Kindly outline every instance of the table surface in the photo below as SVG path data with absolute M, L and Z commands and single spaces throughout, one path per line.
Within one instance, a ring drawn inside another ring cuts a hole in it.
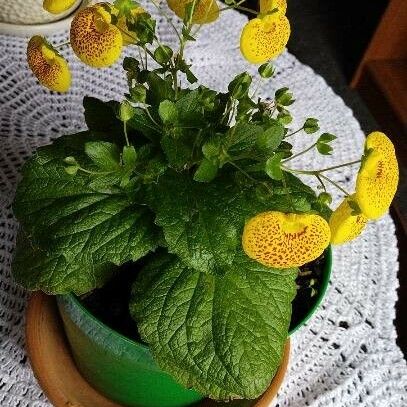
M 332 280 L 323 304 L 311 321 L 292 337 L 292 349 L 289 373 L 276 401 L 279 406 L 401 406 L 407 404 L 407 368 L 400 349 L 395 345 L 396 334 L 393 324 L 397 287 L 398 253 L 394 224 L 388 214 L 378 221 L 368 225 L 364 234 L 351 244 L 334 249 Z M 18 226 L 11 213 L 11 205 L 21 165 L 34 150 L 59 135 L 82 129 L 84 125 L 81 101 L 84 95 L 91 95 L 105 99 L 121 99 L 126 83 L 119 63 L 112 68 L 96 71 L 84 66 L 71 54 L 66 53 L 72 69 L 74 83 L 71 91 L 65 95 L 52 94 L 39 86 L 27 69 L 25 58 L 26 42 L 22 39 L 0 35 L 0 134 L 2 144 L 0 154 L 0 406 L 44 407 L 49 405 L 33 377 L 24 349 L 24 313 L 27 296 L 24 290 L 15 285 L 10 274 L 10 265 Z M 292 126 L 297 129 L 308 116 L 320 118 L 321 130 L 338 135 L 333 157 L 318 157 L 319 165 L 326 167 L 358 158 L 363 147 L 364 136 L 352 112 L 324 81 L 311 69 L 286 52 L 276 60 L 277 74 L 273 80 L 260 86 L 260 95 L 272 96 L 276 88 L 289 86 L 297 100 L 292 109 L 296 120 Z M 247 65 L 238 50 L 240 28 L 245 24 L 245 17 L 228 10 L 216 23 L 201 30 L 199 39 L 192 49 L 187 49 L 187 54 L 194 64 L 194 71 L 202 83 L 221 90 L 234 75 L 245 70 L 254 74 L 257 68 Z M 341 170 L 332 171 L 332 178 L 350 191 L 355 183 L 351 174 Z M 164 43 L 175 45 L 176 37 L 161 18 L 159 34 Z M 298 167 L 312 168 L 315 157 L 311 153 L 296 163 Z M 309 143 L 309 136 L 298 136 L 293 140 L 297 151 Z M 66 41 L 66 33 L 58 33 L 51 40 L 57 44 Z M 333 191 L 335 204 L 342 198 Z

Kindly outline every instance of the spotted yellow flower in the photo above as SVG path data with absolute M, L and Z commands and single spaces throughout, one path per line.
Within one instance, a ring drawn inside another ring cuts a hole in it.
M 101 5 L 96 5 L 84 8 L 78 12 L 71 23 L 70 36 L 71 47 L 80 60 L 86 64 L 98 68 L 110 66 L 119 58 L 122 49 L 123 41 L 119 28 L 111 24 L 111 14 Z
M 354 210 L 350 207 L 350 201 L 354 200 L 355 196 L 353 194 L 352 196 L 345 198 L 336 210 L 332 214 L 329 221 L 329 225 L 331 230 L 331 243 L 334 244 L 339 245 L 352 240 L 359 236 L 367 224 L 368 220 L 362 213 L 358 214 L 353 214 Z
M 191 21 L 195 24 L 205 24 L 210 23 L 216 20 L 219 16 L 219 8 L 216 0 L 198 0 L 195 6 L 195 10 Z M 170 9 L 180 18 L 184 18 L 185 14 L 185 7 L 194 0 L 167 0 L 167 3 Z
M 380 132 L 374 132 L 368 135 L 365 144 L 365 148 L 367 155 L 362 162 L 356 181 L 356 200 L 363 214 L 370 219 L 376 219 L 382 216 L 388 210 L 396 192 L 399 178 L 399 173 L 398 164 L 393 144 L 385 134 Z
M 275 13 L 261 18 L 255 18 L 249 21 L 245 26 L 242 31 L 240 42 L 240 48 L 243 55 L 250 63 L 263 63 L 278 56 L 284 50 L 289 38 L 291 30 L 289 21 L 285 15 Z
M 328 223 L 320 216 L 313 214 L 301 214 L 285 213 L 273 211 L 258 214 L 245 224 L 242 240 L 243 249 L 248 256 L 262 264 L 270 267 L 281 268 L 297 267 L 307 263 L 318 258 L 329 244 L 331 235 Z
M 272 11 L 272 10 L 277 9 L 277 13 L 281 15 L 285 15 L 286 14 L 287 6 L 287 1 L 285 0 L 260 0 L 259 5 L 260 3 L 260 12 L 261 14 L 265 14 Z
M 76 1 L 77 0 L 44 0 L 43 3 L 43 8 L 50 13 L 54 14 L 58 14 L 62 13 L 66 11 L 72 7 Z
M 66 60 L 41 36 L 35 36 L 30 39 L 27 48 L 27 59 L 29 67 L 42 85 L 52 90 L 59 92 L 67 92 L 71 83 L 71 74 Z

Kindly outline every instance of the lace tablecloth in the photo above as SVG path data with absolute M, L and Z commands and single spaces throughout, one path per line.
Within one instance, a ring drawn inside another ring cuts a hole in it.
M 393 222 L 388 215 L 375 223 L 370 223 L 362 237 L 351 244 L 334 249 L 333 277 L 324 302 L 310 323 L 293 336 L 290 369 L 275 404 L 279 406 L 362 406 L 399 407 L 407 405 L 407 367 L 400 349 L 395 345 L 396 334 L 394 325 L 398 261 L 397 244 Z M 26 40 L 0 35 L 0 321 L 0 406 L 43 407 L 50 405 L 33 377 L 24 349 L 24 313 L 27 295 L 23 289 L 15 285 L 10 274 L 10 265 L 18 226 L 11 212 L 11 204 L 22 164 L 37 146 L 48 143 L 51 138 L 83 128 L 84 124 L 81 100 L 84 95 L 92 95 L 105 99 L 120 99 L 126 86 L 120 63 L 109 69 L 98 71 L 85 67 L 67 50 L 74 81 L 72 90 L 65 95 L 51 93 L 39 86 L 28 70 L 25 60 Z M 293 124 L 293 129 L 308 116 L 320 118 L 322 130 L 338 135 L 334 157 L 322 157 L 321 167 L 358 158 L 363 145 L 364 136 L 352 112 L 322 79 L 286 51 L 276 62 L 278 72 L 275 79 L 263 85 L 260 92 L 263 96 L 272 96 L 276 87 L 290 86 L 297 100 L 292 109 L 298 122 Z M 194 63 L 194 71 L 202 83 L 222 90 L 236 73 L 246 70 L 254 73 L 256 68 L 246 64 L 238 51 L 238 35 L 246 17 L 229 10 L 216 23 L 201 29 L 199 41 L 187 53 Z M 170 45 L 175 44 L 176 38 L 165 21 L 157 17 L 159 21 L 161 41 Z M 343 171 L 338 170 L 331 175 L 341 185 L 352 191 L 354 180 Z M 295 163 L 306 168 L 313 164 L 311 153 Z M 308 144 L 312 136 L 298 136 L 295 142 L 298 148 Z M 55 44 L 66 41 L 67 33 L 58 33 L 51 39 Z

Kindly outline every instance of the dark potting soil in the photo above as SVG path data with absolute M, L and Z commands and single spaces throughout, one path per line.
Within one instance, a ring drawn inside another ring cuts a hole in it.
M 136 324 L 130 315 L 128 307 L 131 293 L 131 287 L 141 266 L 139 263 L 127 263 L 121 267 L 120 271 L 103 287 L 95 290 L 91 293 L 80 298 L 81 302 L 90 312 L 109 327 L 125 336 L 134 340 L 140 341 Z M 315 305 L 317 298 L 317 294 L 320 289 L 325 262 L 324 254 L 320 258 L 306 265 L 300 267 L 300 273 L 296 280 L 297 286 L 297 294 L 293 302 L 292 318 L 290 328 L 294 326 L 305 317 L 309 310 Z

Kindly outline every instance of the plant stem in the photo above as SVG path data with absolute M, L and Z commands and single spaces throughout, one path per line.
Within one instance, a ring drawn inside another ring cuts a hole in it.
M 182 42 L 182 38 L 178 30 L 175 26 L 171 19 L 167 14 L 159 5 L 155 0 L 151 0 L 152 4 L 155 6 L 158 11 L 167 21 L 170 24 L 177 36 L 180 41 L 181 42 Z
M 350 162 L 325 168 L 318 171 L 319 173 L 329 171 L 335 169 L 344 167 L 356 164 L 361 162 L 361 159 L 357 160 Z
M 318 180 L 323 188 L 325 193 L 326 191 L 327 193 L 326 187 L 321 178 L 319 174 L 317 174 L 315 175 Z
M 350 195 L 347 191 L 334 181 L 322 174 L 319 174 L 320 177 L 324 179 L 328 182 L 330 183 L 344 193 L 346 196 L 350 196 Z
M 286 159 L 287 160 L 282 161 L 283 164 L 302 155 L 308 152 L 314 148 L 317 144 L 318 143 L 314 143 L 306 149 Z
M 60 43 L 62 44 L 54 45 L 55 46 L 53 47 L 57 49 L 67 45 L 70 45 L 70 41 L 65 41 L 67 42 Z
M 291 137 L 292 136 L 298 133 L 304 129 L 304 127 L 301 127 L 301 128 L 285 136 L 285 138 Z
M 126 141 L 126 145 L 128 146 L 130 145 L 128 137 L 127 128 L 127 121 L 123 121 L 123 127 L 125 139 Z

